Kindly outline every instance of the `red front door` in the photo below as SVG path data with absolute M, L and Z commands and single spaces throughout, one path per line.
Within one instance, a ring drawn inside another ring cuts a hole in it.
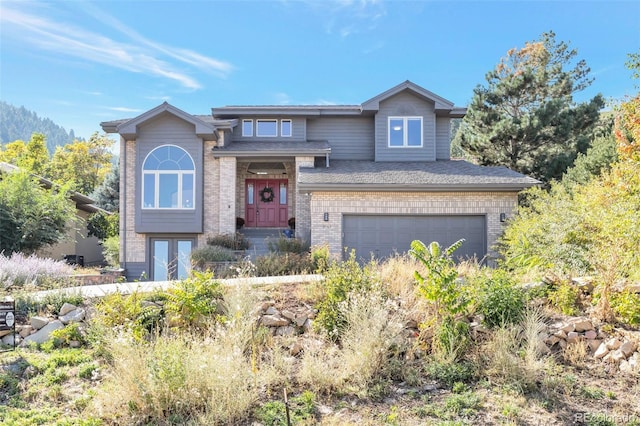
M 245 205 L 246 219 L 246 227 L 287 227 L 288 213 L 288 179 L 247 179 L 245 185 L 245 193 L 246 207 Z

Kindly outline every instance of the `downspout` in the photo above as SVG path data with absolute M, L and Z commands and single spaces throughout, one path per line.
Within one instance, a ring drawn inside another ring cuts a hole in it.
M 127 210 L 126 203 L 121 202 L 126 200 L 127 190 L 126 186 L 127 178 L 126 180 L 127 172 L 127 155 L 126 142 L 125 138 L 121 136 L 121 140 L 120 177 L 120 207 L 124 214 L 120 216 L 122 234 L 121 232 L 120 239 L 121 237 L 120 245 L 122 249 L 120 254 L 124 257 L 120 267 L 127 271 L 126 258 L 126 230 Z M 127 275 L 125 271 L 125 277 Z

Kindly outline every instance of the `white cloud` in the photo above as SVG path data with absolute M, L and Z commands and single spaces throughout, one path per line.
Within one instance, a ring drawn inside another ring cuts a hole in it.
M 92 62 L 118 68 L 137 73 L 146 73 L 174 81 L 189 89 L 198 89 L 202 86 L 195 78 L 180 70 L 168 60 L 171 59 L 196 68 L 213 72 L 222 78 L 226 77 L 234 68 L 230 63 L 206 56 L 190 50 L 163 45 L 147 39 L 89 3 L 77 2 L 85 11 L 110 26 L 129 37 L 128 42 L 120 42 L 97 33 L 75 26 L 68 22 L 59 22 L 27 12 L 6 7 L 6 3 L 1 4 L 0 23 L 5 27 L 4 31 L 37 48 L 62 55 L 71 56 Z
M 107 109 L 112 111 L 125 112 L 142 112 L 142 110 L 140 109 L 125 107 L 104 107 Z
M 339 0 L 318 2 L 313 0 L 309 0 L 305 3 L 313 8 L 316 13 L 324 14 L 326 19 L 325 30 L 330 35 L 336 34 L 343 38 L 356 34 L 374 30 L 376 29 L 380 20 L 387 14 L 385 4 L 380 0 Z

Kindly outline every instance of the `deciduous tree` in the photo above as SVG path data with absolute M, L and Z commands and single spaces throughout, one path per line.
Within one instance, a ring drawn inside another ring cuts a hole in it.
M 42 187 L 38 179 L 23 171 L 0 175 L 0 251 L 6 255 L 15 252 L 32 253 L 41 248 L 61 241 L 66 235 L 67 226 L 74 215 L 74 207 L 68 197 L 68 191 L 64 188 L 49 190 Z

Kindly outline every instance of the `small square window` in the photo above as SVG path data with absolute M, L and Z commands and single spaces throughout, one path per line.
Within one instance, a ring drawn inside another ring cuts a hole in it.
M 423 142 L 422 117 L 389 117 L 388 122 L 388 147 L 423 147 Z

